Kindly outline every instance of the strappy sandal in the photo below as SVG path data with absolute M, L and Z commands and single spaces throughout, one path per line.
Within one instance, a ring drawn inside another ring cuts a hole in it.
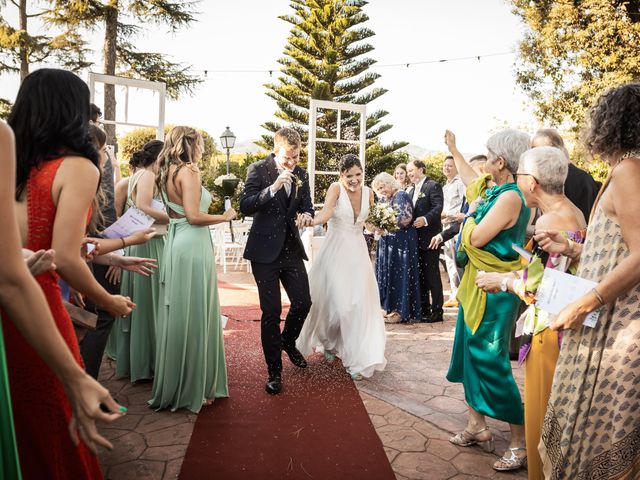
M 526 468 L 527 464 L 527 456 L 519 457 L 517 454 L 518 451 L 525 451 L 526 453 L 526 448 L 522 447 L 512 447 L 514 448 L 509 448 L 499 460 L 493 464 L 493 468 L 498 471 L 510 471 L 517 470 L 521 468 Z
M 390 324 L 395 324 L 400 323 L 402 319 L 401 315 L 397 312 L 393 311 L 395 312 L 390 313 L 385 319 L 385 323 Z
M 487 452 L 492 452 L 494 449 L 494 440 L 492 435 L 486 439 L 480 439 L 479 435 L 486 431 L 490 431 L 486 425 L 484 428 L 474 433 L 465 430 L 448 439 L 452 444 L 463 447 L 466 447 L 478 444 Z
M 327 362 L 330 363 L 334 361 L 336 357 L 332 352 L 325 350 L 324 353 L 324 357 Z

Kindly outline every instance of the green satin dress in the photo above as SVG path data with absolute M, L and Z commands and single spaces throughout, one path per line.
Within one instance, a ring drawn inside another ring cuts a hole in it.
M 485 314 L 474 335 L 465 323 L 463 307 L 459 308 L 451 360 L 447 378 L 450 382 L 463 383 L 467 402 L 476 412 L 513 424 L 524 425 L 524 413 L 519 389 L 513 377 L 509 356 L 509 343 L 513 323 L 516 317 L 520 299 L 512 293 L 501 292 L 487 294 Z M 530 213 L 515 182 L 487 189 L 487 199 L 477 210 L 475 219 L 477 224 L 481 223 L 483 217 L 488 213 L 503 192 L 513 190 L 521 196 L 522 207 L 518 218 L 514 226 L 499 233 L 483 249 L 502 260 L 512 261 L 518 258 L 518 254 L 512 248 L 512 242 L 522 246 Z
M 170 408 L 173 412 L 180 408 L 187 408 L 197 414 L 205 401 L 228 396 L 227 374 L 217 286 L 217 278 L 213 246 L 208 226 L 190 225 L 185 217 L 176 219 L 171 218 L 160 273 L 160 305 L 157 324 L 157 343 L 155 373 L 151 399 L 148 403 L 154 409 Z M 200 212 L 207 212 L 211 201 L 211 195 L 202 187 L 200 202 Z M 179 215 L 185 216 L 184 207 L 170 202 L 163 193 L 164 201 L 168 208 Z
M 131 382 L 153 378 L 154 374 L 156 350 L 156 327 L 158 311 L 160 303 L 160 276 L 158 272 L 161 265 L 165 242 L 165 236 L 158 236 L 143 244 L 127 247 L 124 255 L 156 259 L 158 263 L 158 270 L 148 277 L 124 270 L 121 279 L 121 295 L 130 297 L 136 306 L 129 316 L 116 318 L 111 334 L 108 355 L 116 359 L 116 375 L 120 377 L 130 377 Z M 144 170 L 137 172 L 129 179 L 126 205 L 125 210 L 134 206 L 132 194 Z M 158 196 L 155 200 L 161 200 Z
M 21 474 L 16 440 L 14 427 L 9 386 L 9 382 L 2 328 L 2 324 L 0 321 L 0 479 L 21 479 Z

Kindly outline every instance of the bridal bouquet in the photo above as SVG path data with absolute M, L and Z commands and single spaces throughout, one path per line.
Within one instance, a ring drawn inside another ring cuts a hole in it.
M 366 222 L 369 223 L 378 228 L 390 232 L 394 232 L 398 230 L 397 219 L 397 213 L 394 207 L 388 203 L 375 203 L 371 208 L 368 216 Z

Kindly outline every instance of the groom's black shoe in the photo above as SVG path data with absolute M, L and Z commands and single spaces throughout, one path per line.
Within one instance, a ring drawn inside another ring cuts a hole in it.
M 282 382 L 281 373 L 277 373 L 269 374 L 268 380 L 265 386 L 266 391 L 270 394 L 275 395 L 280 393 L 282 389 Z
M 290 360 L 296 367 L 301 368 L 307 368 L 307 363 L 304 357 L 298 349 L 294 346 L 292 347 L 286 347 L 288 348 L 283 347 L 283 349 L 287 354 Z
M 439 311 L 435 311 L 430 314 L 425 321 L 427 323 L 432 323 L 443 322 L 444 318 L 443 317 L 443 312 Z

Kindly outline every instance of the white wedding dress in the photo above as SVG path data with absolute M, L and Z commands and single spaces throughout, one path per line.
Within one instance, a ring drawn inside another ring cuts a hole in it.
M 313 265 L 309 274 L 309 281 L 312 306 L 296 344 L 301 353 L 306 356 L 315 351 L 332 353 L 341 359 L 344 366 L 350 374 L 369 377 L 377 370 L 382 371 L 386 365 L 385 351 L 386 335 L 378 288 L 363 232 L 363 226 L 369 212 L 369 189 L 363 186 L 360 215 L 354 220 L 354 211 L 345 189 L 340 182 L 340 194 L 332 216 L 328 222 L 328 232 L 318 254 L 313 260 Z

